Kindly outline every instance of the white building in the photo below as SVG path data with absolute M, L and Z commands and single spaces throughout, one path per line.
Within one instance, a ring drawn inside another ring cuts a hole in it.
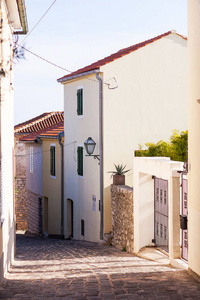
M 138 148 L 139 143 L 144 144 L 149 141 L 156 142 L 162 139 L 167 140 L 171 135 L 173 129 L 187 130 L 187 39 L 172 30 L 159 36 L 133 46 L 124 49 L 77 71 L 57 80 L 64 85 L 64 107 L 65 119 L 64 123 L 65 139 L 65 235 L 67 239 L 67 217 L 69 213 L 67 209 L 67 200 L 73 201 L 74 239 L 84 239 L 90 241 L 98 241 L 100 237 L 100 232 L 107 233 L 111 231 L 111 214 L 110 191 L 111 178 L 108 172 L 113 170 L 114 163 L 127 165 L 127 169 L 132 169 L 126 176 L 126 184 L 132 186 L 133 171 L 132 166 L 133 156 L 133 150 Z M 97 160 L 85 156 L 84 143 L 89 136 L 97 143 L 94 154 L 101 155 L 101 162 L 100 167 Z M 99 203 L 100 197 L 104 209 L 99 212 Z
M 13 33 L 25 34 L 27 31 L 27 24 L 24 0 L 7 0 L 5 1 L 0 1 L 1 23 L 1 44 L 0 53 L 1 57 L 0 76 L 0 142 L 0 192 L 1 190 L 0 197 L 0 283 L 1 283 L 14 258 L 14 240 L 15 230 L 14 207 L 14 175 L 13 171 L 14 165 L 13 166 L 14 152 L 14 134 L 13 130 L 14 126 L 13 115 Z
M 200 143 L 200 0 L 194 0 L 192 1 L 188 1 L 188 97 L 189 95 L 188 104 L 188 134 L 189 132 L 188 145 L 189 154 L 188 161 L 188 202 L 188 267 L 197 274 L 200 275 L 200 253 L 199 249 L 200 245 L 200 201 L 199 197 L 200 175 L 199 177 L 200 163 L 199 149 Z

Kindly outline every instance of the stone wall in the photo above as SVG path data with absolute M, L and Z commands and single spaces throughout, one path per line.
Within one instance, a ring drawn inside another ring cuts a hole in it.
M 134 247 L 134 227 L 133 204 L 133 188 L 126 186 L 121 186 L 111 185 L 111 198 L 112 220 L 112 226 L 113 238 L 112 245 L 120 249 L 128 252 L 133 253 Z
M 15 205 L 16 225 L 16 229 L 18 230 L 22 230 L 27 229 L 27 203 L 26 182 L 26 145 L 18 140 L 20 136 L 15 135 Z
M 25 177 L 26 175 L 26 147 L 25 143 L 21 142 L 18 141 L 15 136 L 15 176 L 18 178 Z
M 15 181 L 15 205 L 16 223 L 16 229 L 19 230 L 19 229 L 22 230 L 27 229 L 27 202 L 26 183 L 26 178 L 16 178 Z

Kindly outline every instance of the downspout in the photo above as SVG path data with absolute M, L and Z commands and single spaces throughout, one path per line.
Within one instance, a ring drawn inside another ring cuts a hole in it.
M 64 232 L 63 228 L 64 228 L 63 224 L 64 224 L 63 220 L 63 216 L 64 210 L 63 212 L 64 200 L 64 177 L 63 160 L 63 145 L 61 141 L 64 136 L 64 131 L 63 131 L 58 134 L 58 141 L 61 147 L 61 238 L 65 237 L 64 236 Z
M 104 223 L 103 216 L 104 218 L 103 209 L 103 83 L 101 77 L 99 76 L 99 72 L 96 73 L 96 78 L 98 79 L 99 83 L 99 142 L 100 160 L 100 239 L 104 240 L 103 239 L 104 233 Z

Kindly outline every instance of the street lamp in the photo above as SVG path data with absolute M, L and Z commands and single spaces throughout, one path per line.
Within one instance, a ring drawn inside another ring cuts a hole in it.
M 100 162 L 100 158 L 99 155 L 92 155 L 94 151 L 96 144 L 94 140 L 90 137 L 88 137 L 88 138 L 84 143 L 84 144 L 87 154 L 86 156 L 92 156 L 95 158 L 93 159 L 98 159 Z

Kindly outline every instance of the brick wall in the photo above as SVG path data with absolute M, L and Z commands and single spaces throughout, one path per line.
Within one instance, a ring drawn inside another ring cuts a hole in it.
M 39 234 L 40 234 L 39 229 L 39 195 L 36 194 L 28 190 L 27 191 L 27 228 L 30 233 Z
M 133 253 L 134 247 L 134 231 L 133 200 L 133 189 L 127 186 L 121 186 L 111 185 L 111 199 L 112 221 L 112 226 L 113 238 L 112 245 L 122 250 L 126 250 L 128 252 Z
M 15 183 L 15 205 L 16 223 L 16 229 L 21 230 L 27 229 L 27 202 L 26 183 L 26 178 L 16 178 Z

